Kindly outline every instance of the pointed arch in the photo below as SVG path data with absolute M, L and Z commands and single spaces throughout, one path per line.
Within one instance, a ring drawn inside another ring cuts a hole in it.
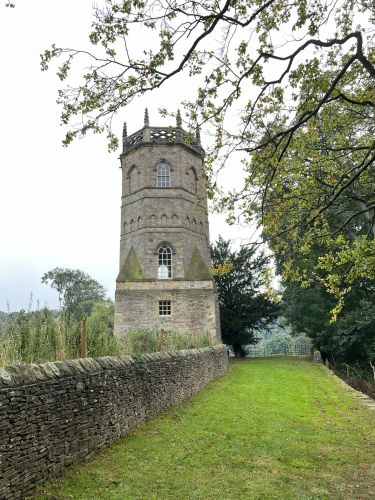
M 139 171 L 138 167 L 134 164 L 129 167 L 126 178 L 128 179 L 128 192 L 131 193 L 137 190 L 139 186 L 138 185 L 138 177 Z
M 188 181 L 187 182 L 187 189 L 195 194 L 197 194 L 198 190 L 198 179 L 197 172 L 194 166 L 189 167 L 186 172 Z
M 169 241 L 165 240 L 163 240 L 158 243 L 154 249 L 154 255 L 158 254 L 160 248 L 164 246 L 167 246 L 171 248 L 172 254 L 175 254 L 176 252 L 174 245 Z

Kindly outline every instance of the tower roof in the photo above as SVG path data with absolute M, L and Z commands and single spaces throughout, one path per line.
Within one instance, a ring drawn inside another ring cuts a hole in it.
M 195 131 L 186 131 L 181 127 L 182 123 L 180 111 L 178 110 L 176 118 L 176 126 L 160 127 L 150 126 L 149 121 L 149 116 L 147 108 L 146 108 L 143 128 L 128 136 L 126 123 L 124 123 L 123 134 L 123 149 L 122 154 L 126 154 L 131 151 L 143 145 L 156 144 L 167 144 L 171 145 L 180 144 L 189 149 L 196 154 L 204 157 L 204 151 L 201 145 L 199 129 Z

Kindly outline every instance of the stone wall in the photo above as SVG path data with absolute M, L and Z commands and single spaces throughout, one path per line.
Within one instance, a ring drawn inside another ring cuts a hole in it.
M 224 374 L 228 366 L 227 352 L 223 345 L 209 348 L 143 355 L 133 359 L 127 356 L 91 358 L 41 364 L 0 368 L 0 499 L 24 498 L 32 493 L 37 485 L 61 474 L 64 469 L 75 461 L 88 457 L 98 450 L 106 448 L 140 422 L 190 397 L 212 380 Z
M 121 336 L 140 328 L 158 331 L 162 329 L 169 331 L 178 331 L 182 333 L 206 333 L 215 338 L 220 334 L 218 303 L 215 285 L 213 281 L 170 281 L 166 280 L 160 284 L 156 282 L 118 283 L 116 293 L 116 309 L 115 313 L 116 333 Z M 171 300 L 171 315 L 160 316 L 158 309 L 160 300 Z

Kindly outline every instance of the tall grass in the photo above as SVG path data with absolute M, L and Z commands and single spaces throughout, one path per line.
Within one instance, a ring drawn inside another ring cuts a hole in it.
M 176 350 L 188 349 L 212 346 L 218 343 L 218 340 L 207 334 L 176 333 L 172 331 L 160 332 L 152 330 L 139 330 L 130 333 L 122 339 L 123 345 L 123 354 L 135 355 L 150 352 L 162 352 Z
M 72 359 L 80 357 L 80 323 L 48 309 L 44 308 L 40 310 L 7 314 L 0 324 L 0 366 L 43 362 L 57 360 Z M 92 357 L 123 354 L 136 355 L 149 352 L 175 350 L 209 346 L 218 342 L 207 334 L 184 334 L 173 332 L 160 332 L 149 330 L 138 330 L 120 338 L 113 335 L 114 319 L 114 307 L 112 302 L 108 301 L 96 304 L 87 320 L 88 356 Z

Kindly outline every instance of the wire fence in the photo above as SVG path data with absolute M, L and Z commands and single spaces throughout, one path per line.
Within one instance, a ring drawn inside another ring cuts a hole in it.
M 355 366 L 344 363 L 338 363 L 330 362 L 326 359 L 326 366 L 332 370 L 336 375 L 342 379 L 349 385 L 355 389 L 366 394 L 375 399 L 375 382 L 373 374 L 369 367 L 365 365 L 359 366 Z
M 286 346 L 276 347 L 272 347 L 255 345 L 253 346 L 246 346 L 246 355 L 249 357 L 265 357 L 285 355 L 286 356 L 311 356 L 311 347 L 307 345 L 297 345 L 285 347 Z

